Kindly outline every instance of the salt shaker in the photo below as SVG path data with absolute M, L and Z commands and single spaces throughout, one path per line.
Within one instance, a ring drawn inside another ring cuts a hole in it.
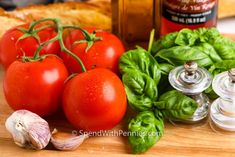
M 193 116 L 182 122 L 190 123 L 194 123 L 199 122 L 208 116 L 209 106 L 210 102 L 209 99 L 206 95 L 202 93 L 205 90 L 210 86 L 212 81 L 212 77 L 211 75 L 206 69 L 198 67 L 197 63 L 192 61 L 188 61 L 182 66 L 177 67 L 170 72 L 169 75 L 169 81 L 172 87 L 190 97 L 195 100 L 198 106 L 198 107 Z
M 211 111 L 210 115 L 213 122 L 220 128 L 229 131 L 235 131 L 235 68 L 230 69 L 230 70 L 217 75 L 213 80 L 212 85 L 213 89 L 220 97 L 213 102 L 211 106 Z

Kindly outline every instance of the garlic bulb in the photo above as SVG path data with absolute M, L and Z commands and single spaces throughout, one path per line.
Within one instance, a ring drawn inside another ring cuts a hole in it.
M 51 136 L 51 135 L 48 123 L 38 115 L 27 110 L 20 110 L 16 111 L 6 120 L 5 125 L 7 129 L 11 134 L 13 138 L 15 143 L 21 147 L 23 147 L 35 149 L 39 150 L 42 149 L 47 146 L 50 140 Z
M 56 149 L 61 150 L 74 150 L 80 146 L 83 142 L 84 140 L 88 138 L 88 135 L 86 134 L 84 134 L 77 136 L 66 133 L 58 133 L 58 132 L 55 128 L 53 132 L 52 131 L 51 143 L 53 144 Z

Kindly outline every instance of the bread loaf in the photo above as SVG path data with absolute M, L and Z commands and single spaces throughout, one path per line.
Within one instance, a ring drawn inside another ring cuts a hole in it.
M 34 5 L 17 9 L 13 11 L 6 11 L 0 8 L 0 25 L 1 23 L 0 32 L 0 38 L 4 32 L 8 29 L 15 26 L 28 22 L 42 18 L 48 18 L 46 17 L 55 18 L 59 18 L 63 25 L 77 25 L 83 27 L 88 27 L 90 26 L 106 30 L 111 31 L 111 5 L 109 1 L 105 0 L 97 0 L 96 2 L 92 1 L 86 3 L 84 2 L 55 3 L 56 4 L 42 5 Z
M 42 18 L 50 17 L 51 18 L 59 18 L 61 21 L 63 25 L 78 25 L 82 27 L 85 27 L 90 26 L 95 27 L 106 30 L 110 30 L 111 28 L 111 20 L 110 16 L 111 12 L 106 8 L 111 4 L 109 2 L 105 3 L 103 2 L 99 4 L 101 5 L 95 5 L 91 3 L 72 2 L 68 3 L 58 3 L 46 5 L 35 5 L 23 8 L 19 8 L 13 11 L 7 13 L 10 17 L 18 18 L 26 22 L 30 22 Z
M 11 17 L 2 9 L 0 7 L 0 38 L 4 32 L 9 29 L 13 27 L 24 23 L 24 21 L 21 21 L 23 20 L 17 18 Z

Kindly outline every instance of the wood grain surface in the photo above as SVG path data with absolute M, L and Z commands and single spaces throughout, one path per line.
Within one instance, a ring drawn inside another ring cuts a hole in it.
M 166 123 L 164 135 L 158 143 L 147 152 L 143 155 L 148 156 L 157 156 L 161 157 L 168 156 L 182 157 L 187 156 L 204 157 L 213 156 L 224 156 L 222 157 L 231 156 L 235 156 L 235 133 L 231 132 L 224 132 L 215 127 L 210 121 L 210 119 L 208 119 L 200 124 L 194 125 L 176 124 Z M 67 157 L 88 156 L 103 156 L 107 155 L 118 156 L 128 156 L 132 155 L 130 147 L 128 144 L 127 137 L 121 136 L 116 136 L 94 137 L 87 139 L 77 150 L 73 151 L 55 151 L 51 145 L 44 150 L 38 151 L 31 150 L 27 150 L 19 147 L 15 145 L 10 135 L 5 128 L 4 124 L 6 119 L 13 111 L 9 107 L 6 102 L 2 90 L 2 79 L 4 74 L 1 69 L 0 78 L 0 147 L 0 157 L 39 157 L 43 156 L 47 157 L 51 157 L 55 156 L 62 157 L 69 156 Z M 58 130 L 66 132 L 71 133 L 73 129 L 71 127 L 62 114 L 58 112 L 58 114 L 52 117 L 47 118 L 49 123 L 52 130 L 55 126 Z M 124 129 L 125 131 L 126 121 L 126 117 L 122 122 L 122 123 L 112 130 L 117 132 Z M 230 35 L 230 37 L 235 38 L 235 36 Z

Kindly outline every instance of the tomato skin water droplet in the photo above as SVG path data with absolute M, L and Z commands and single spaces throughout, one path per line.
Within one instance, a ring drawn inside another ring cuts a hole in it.
M 216 27 L 217 21 L 218 4 L 218 0 L 162 0 L 161 23 L 161 27 L 160 34 L 162 35 L 169 34 L 167 33 L 178 31 L 184 28 L 186 28 L 195 29 L 201 27 L 205 27 L 209 28 L 212 27 Z

